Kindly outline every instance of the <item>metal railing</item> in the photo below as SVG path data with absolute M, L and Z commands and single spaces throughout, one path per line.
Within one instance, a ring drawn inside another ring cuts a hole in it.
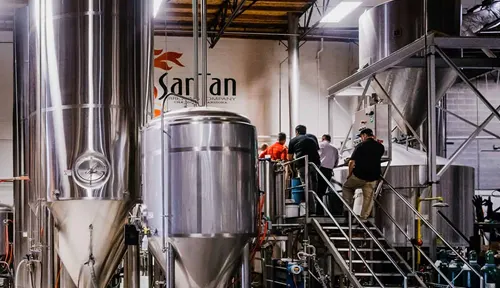
M 451 250 L 463 263 L 479 277 L 480 281 L 480 288 L 484 288 L 484 280 L 482 275 L 472 267 L 464 257 L 457 251 L 447 241 L 437 230 L 430 222 L 426 220 L 422 214 L 414 207 L 411 204 L 407 199 L 398 192 L 396 190 L 386 179 L 382 177 L 382 180 L 398 198 L 400 198 L 407 207 L 437 236 L 447 248 Z M 427 258 L 425 254 L 422 254 L 427 260 L 444 278 L 446 278 L 439 269 L 432 264 L 432 260 Z M 395 219 L 387 213 L 385 214 L 395 223 Z M 401 230 L 399 226 L 396 224 L 400 230 L 405 236 L 409 236 L 405 232 Z M 413 245 L 421 253 L 419 246 Z M 454 287 L 450 281 L 447 281 L 451 287 Z
M 375 274 L 366 261 L 361 255 L 357 249 L 352 241 L 352 215 L 356 219 L 365 232 L 373 241 L 379 248 L 380 250 L 396 269 L 403 279 L 403 287 L 406 288 L 407 286 L 407 276 L 402 270 L 392 257 L 370 230 L 356 214 L 352 208 L 347 202 L 335 189 L 332 184 L 323 174 L 317 166 L 313 163 L 307 163 L 315 169 L 319 176 L 323 178 L 323 179 L 333 192 L 337 194 L 338 197 L 342 203 L 349 213 L 348 221 L 349 225 L 349 236 L 344 232 L 340 225 L 335 219 L 326 206 L 314 191 L 313 194 L 318 202 L 324 209 L 330 218 L 340 230 L 342 234 L 347 240 L 349 244 L 349 268 L 352 273 L 352 248 L 356 253 L 369 271 L 372 275 L 374 279 L 378 282 L 381 287 L 384 287 L 383 283 L 380 280 Z

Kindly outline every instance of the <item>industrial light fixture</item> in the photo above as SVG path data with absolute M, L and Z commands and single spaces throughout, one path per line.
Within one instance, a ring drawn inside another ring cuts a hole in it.
M 153 5 L 153 16 L 156 17 L 159 11 L 161 5 L 163 1 L 164 0 L 154 0 Z
M 361 2 L 344 1 L 340 3 L 332 10 L 325 16 L 322 18 L 321 23 L 337 23 L 339 22 L 345 17 L 352 12 L 363 3 Z

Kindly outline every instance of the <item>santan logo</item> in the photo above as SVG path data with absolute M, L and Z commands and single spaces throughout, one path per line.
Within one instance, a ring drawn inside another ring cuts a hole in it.
M 155 50 L 154 53 L 155 57 L 153 66 L 166 72 L 160 76 L 158 83 L 162 90 L 162 96 L 169 92 L 173 92 L 182 95 L 190 96 L 194 88 L 194 78 L 179 78 L 175 77 L 170 81 L 167 82 L 168 71 L 172 70 L 174 66 L 185 67 L 180 60 L 183 54 L 175 52 L 163 52 L 163 50 Z M 209 98 L 208 100 L 210 104 L 226 104 L 231 101 L 234 101 L 237 93 L 237 84 L 235 79 L 231 78 L 223 78 L 209 77 L 209 90 L 208 88 Z M 158 89 L 155 85 L 154 90 L 154 94 L 155 98 L 158 98 Z M 181 99 L 173 97 L 175 103 L 184 103 Z M 159 116 L 160 110 L 155 111 L 155 116 Z M 209 73 L 207 74 L 210 76 L 213 74 Z

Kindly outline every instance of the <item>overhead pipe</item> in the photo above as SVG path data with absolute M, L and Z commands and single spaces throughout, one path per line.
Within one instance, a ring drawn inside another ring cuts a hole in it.
M 208 86 L 207 82 L 208 66 L 208 49 L 207 16 L 207 0 L 201 0 L 201 24 L 202 58 L 202 97 L 200 102 L 200 106 L 206 107 L 208 103 Z
M 317 79 L 318 97 L 317 102 L 318 100 L 317 122 L 317 126 L 319 130 L 320 124 L 320 118 L 321 112 L 320 114 L 321 100 L 321 77 L 320 73 L 321 67 L 320 62 L 321 58 L 320 57 L 324 50 L 324 40 L 322 37 L 320 44 L 320 48 L 317 53 L 316 55 L 317 69 Z M 328 132 L 330 133 L 329 129 Z M 330 115 L 329 112 L 328 115 Z M 328 121 L 329 123 L 329 118 Z
M 288 85 L 289 95 L 289 121 L 290 125 L 289 127 L 291 136 L 294 135 L 294 128 L 298 125 L 300 120 L 299 115 L 299 107 L 300 103 L 299 99 L 300 87 L 299 55 L 299 37 L 295 36 L 289 36 L 288 41 L 288 57 L 289 81 Z M 298 24 L 299 18 L 297 14 L 293 13 L 288 13 L 288 33 L 293 34 L 298 34 Z
M 200 99 L 199 98 L 199 35 L 198 12 L 198 0 L 192 0 L 193 22 L 193 54 L 194 52 L 193 61 L 193 69 L 194 89 L 194 100 L 199 103 Z

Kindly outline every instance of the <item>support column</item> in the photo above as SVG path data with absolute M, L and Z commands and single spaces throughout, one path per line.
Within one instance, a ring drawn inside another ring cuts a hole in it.
M 299 15 L 295 13 L 288 13 L 288 32 L 290 35 L 288 39 L 288 68 L 289 72 L 288 76 L 289 80 L 288 82 L 289 98 L 289 113 L 290 137 L 292 137 L 295 133 L 295 127 L 300 123 L 299 112 L 299 107 L 300 103 L 299 99 L 300 87 L 299 55 L 299 37 L 297 37 L 299 25 Z
M 124 267 L 124 287 L 131 288 L 140 288 L 140 246 L 133 245 L 129 245 L 125 256 Z
M 250 264 L 249 254 L 250 254 L 249 244 L 247 243 L 244 248 L 243 251 L 242 255 L 241 276 L 241 288 L 251 288 L 250 266 Z M 266 267 L 262 268 L 265 269 L 265 268 Z
M 429 187 L 432 192 L 431 197 L 436 197 L 438 176 L 437 175 L 436 159 L 437 151 L 436 123 L 437 119 L 436 114 L 436 85 L 435 81 L 436 77 L 435 64 L 435 47 L 433 46 L 428 47 L 427 68 L 428 102 L 428 115 L 427 119 L 428 131 L 427 155 L 428 157 L 427 161 L 428 165 L 428 177 Z M 431 242 L 429 246 L 430 248 L 430 257 L 434 262 L 436 259 L 436 235 L 433 234 Z M 437 217 L 432 209 L 429 217 L 431 217 L 430 221 L 435 228 Z

